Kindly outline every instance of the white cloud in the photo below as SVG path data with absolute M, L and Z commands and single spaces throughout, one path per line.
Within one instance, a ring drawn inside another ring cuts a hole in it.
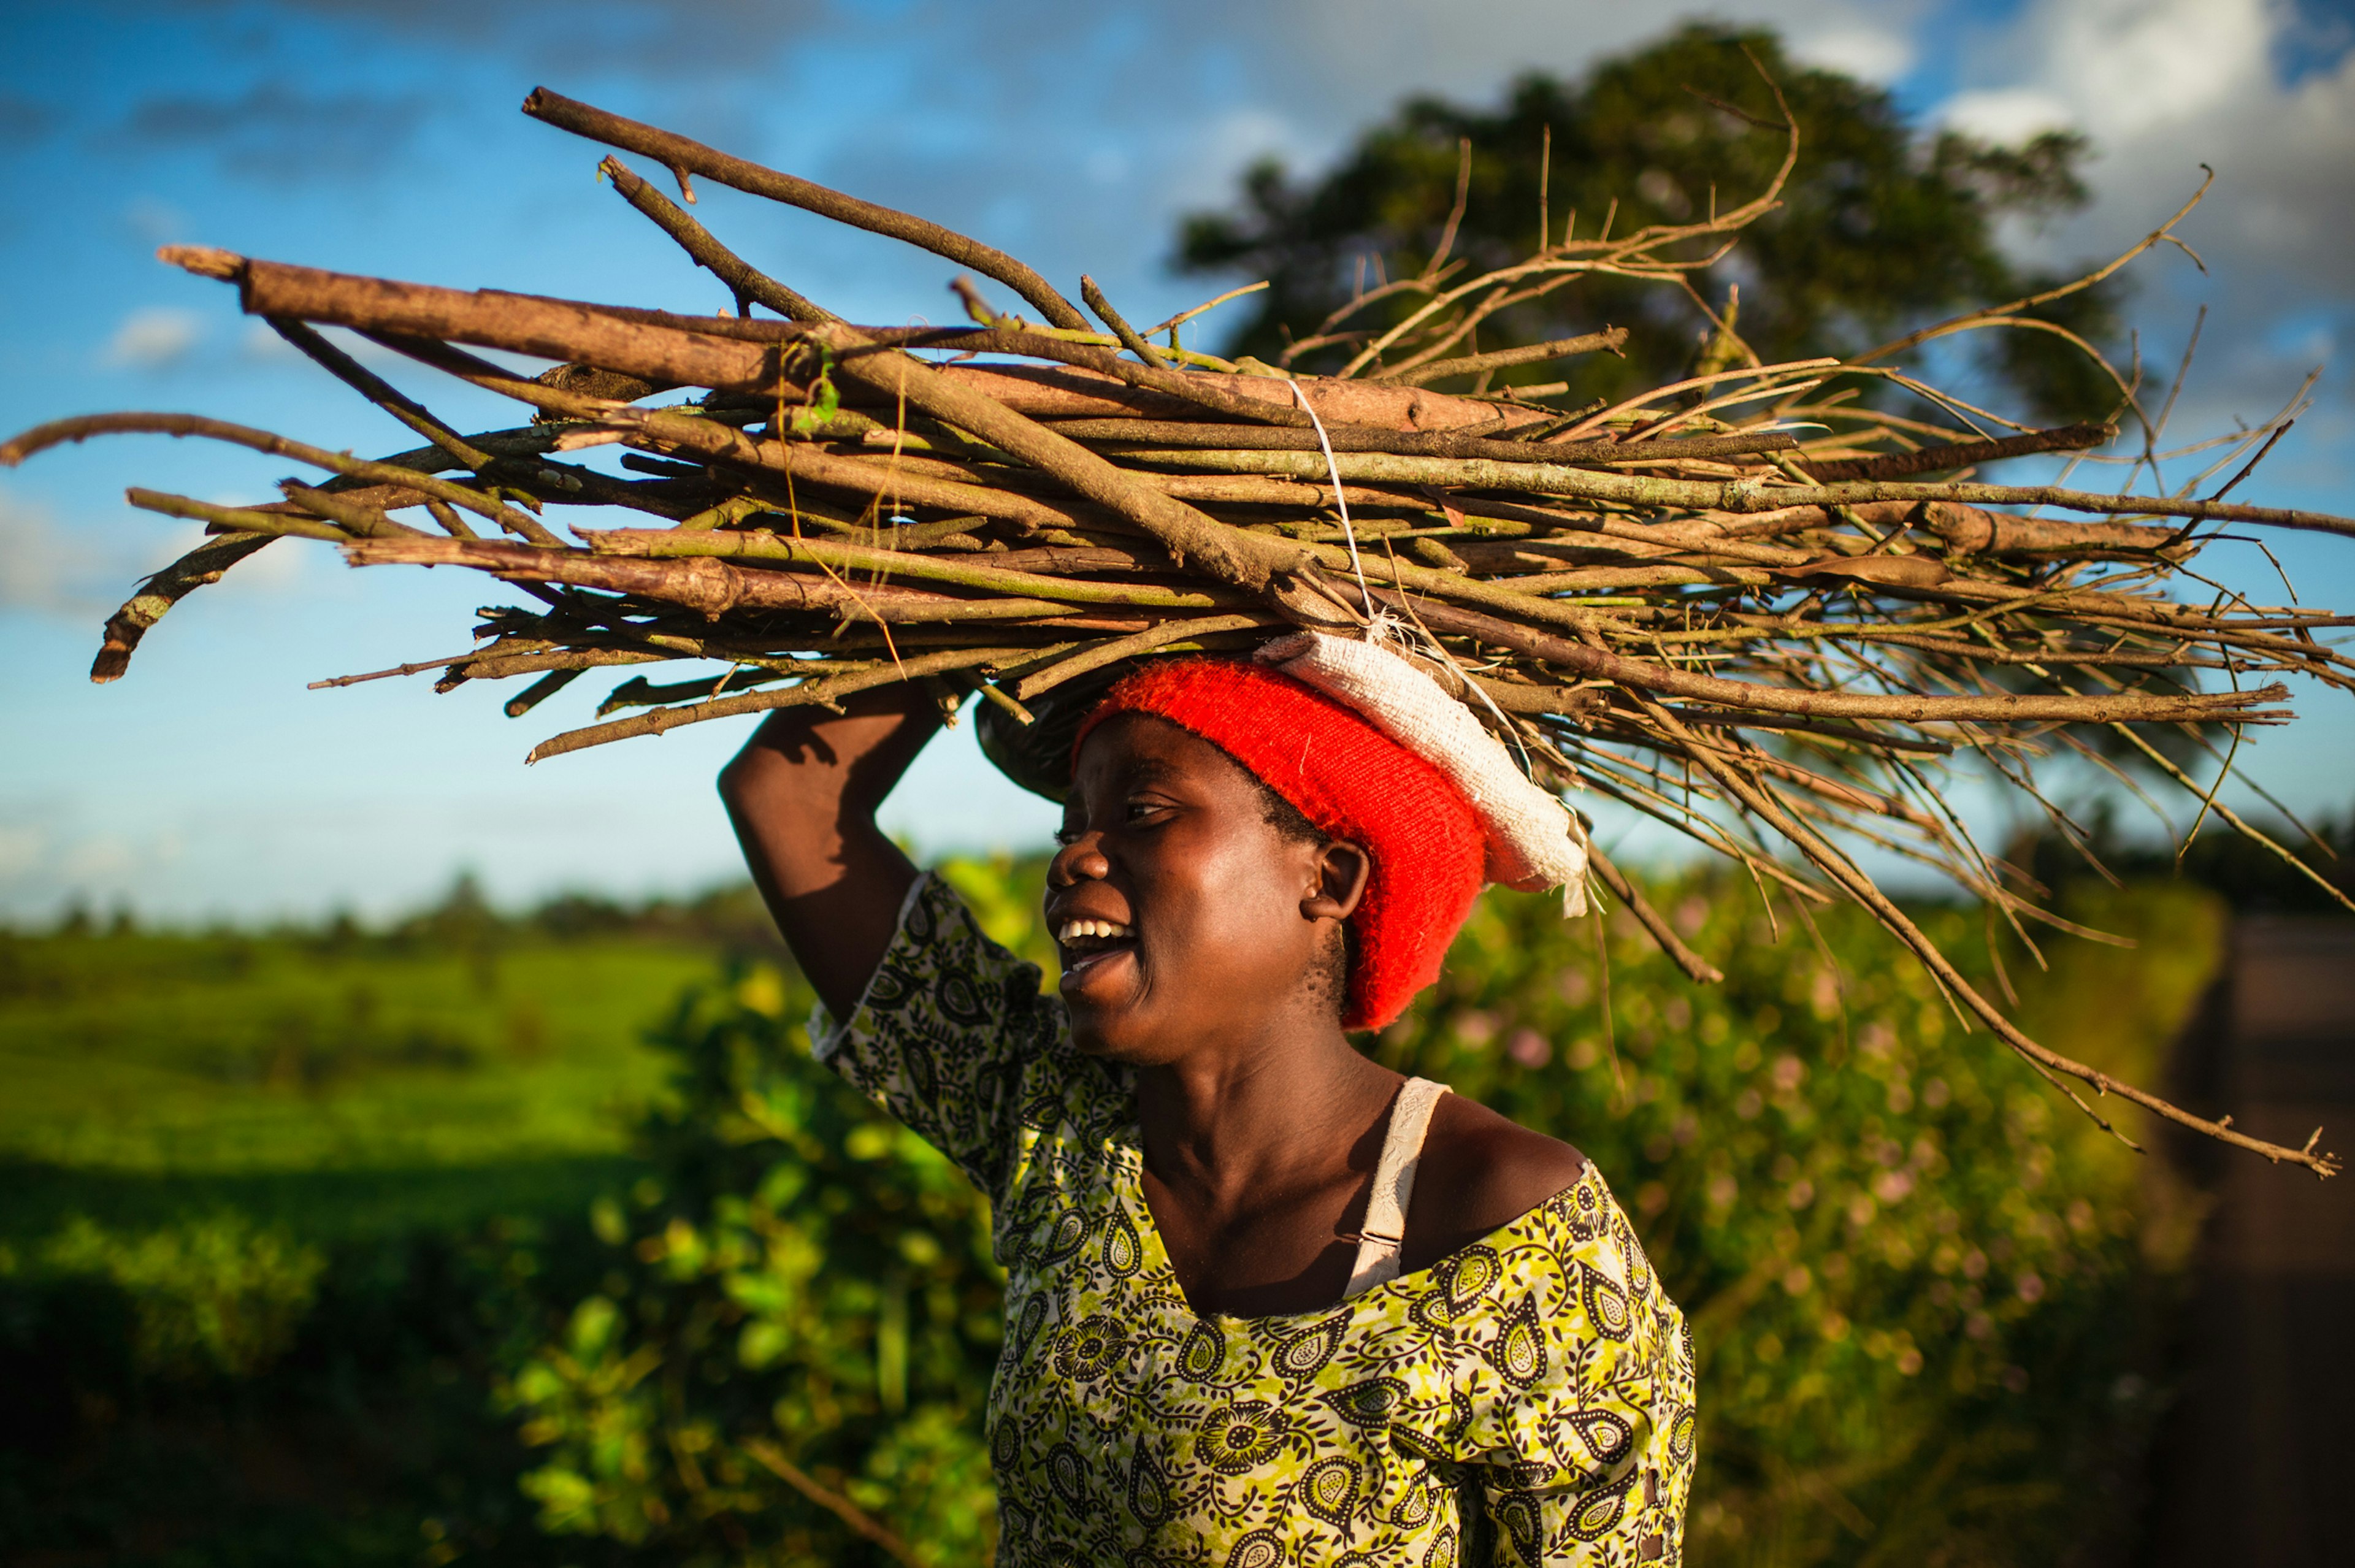
M 300 361 L 304 356 L 264 321 L 257 319 L 249 322 L 240 334 L 237 351 L 240 359 L 269 364 L 293 364 Z
M 1171 210 L 1220 205 L 1232 198 L 1235 183 L 1244 168 L 1268 155 L 1297 167 L 1324 149 L 1315 147 L 1283 113 L 1255 103 L 1233 107 L 1199 124 L 1176 166 L 1161 200 Z
M 112 881 L 134 869 L 140 859 L 131 844 L 115 835 L 103 835 L 84 839 L 69 848 L 61 858 L 60 869 L 65 876 L 74 882 Z
M 1900 31 L 1870 25 L 1838 24 L 1795 37 L 1790 46 L 1793 56 L 1805 63 L 1848 73 L 1866 81 L 1886 85 L 1903 76 L 1913 66 L 1917 53 L 1912 39 Z
M 1974 90 L 1958 93 L 1943 107 L 1940 117 L 1948 127 L 1998 144 L 2017 145 L 2045 131 L 2072 128 L 2076 122 L 2071 104 L 2058 94 L 2041 87 L 2021 86 Z
M 139 239 L 151 245 L 164 245 L 183 238 L 189 226 L 186 215 L 175 206 L 151 196 L 140 196 L 132 199 L 122 213 L 123 221 Z
M 0 489 L 0 611 L 18 611 L 80 620 L 102 617 L 121 604 L 141 581 L 199 546 L 206 537 L 202 523 L 165 520 L 144 513 L 119 513 L 120 522 L 93 523 L 80 529 L 65 528 L 48 507 Z M 279 542 L 246 559 L 220 582 L 204 590 L 207 599 L 228 595 L 280 596 L 303 585 L 308 560 L 318 549 L 300 540 Z M 218 505 L 248 505 L 257 498 L 250 491 L 216 495 Z
M 2028 25 L 2041 35 L 2036 59 L 2047 77 L 2079 101 L 2088 123 L 2098 135 L 2124 140 L 2165 125 L 2196 122 L 2253 91 L 2263 92 L 2272 86 L 2269 55 L 2273 39 L 2288 19 L 2291 7 L 2275 0 L 2047 0 L 2030 14 Z
M 2343 300 L 2355 293 L 2355 229 L 2349 170 L 2355 167 L 2355 51 L 2290 87 L 2276 77 L 2273 59 L 2296 17 L 2290 0 L 2042 0 L 1983 48 L 1975 76 L 1937 112 L 1945 123 L 2007 140 L 2058 125 L 2081 127 L 2094 139 L 2097 201 L 2089 218 L 2061 235 L 2064 243 L 2137 238 L 2195 186 L 2203 162 L 2218 170 L 2218 185 L 2188 236 L 2213 261 L 2223 255 L 2299 272 Z
M 2147 363 L 2171 365 L 2198 304 L 2211 307 L 2199 357 L 2172 427 L 2177 434 L 2205 433 L 2271 411 L 2329 348 L 2355 333 L 2355 50 L 2315 62 L 2293 83 L 2278 69 L 2298 22 L 2295 0 L 2036 0 L 1966 59 L 1961 88 L 1936 113 L 1942 123 L 2004 142 L 2060 125 L 2083 130 L 2093 140 L 2092 206 L 2069 220 L 2009 232 L 2028 258 L 2059 271 L 2126 249 L 2183 203 L 2211 166 L 2217 177 L 2204 203 L 2178 230 L 2206 259 L 2208 272 L 2163 250 L 2140 259 L 2127 275 L 2139 288 L 2129 315 L 2143 328 Z M 2345 366 L 2328 366 L 2321 402 L 2265 469 L 2273 484 L 2294 484 L 2303 504 L 2343 511 L 2355 471 L 2327 432 L 2349 414 Z
M 85 608 L 91 603 L 83 592 L 91 576 L 91 563 L 77 553 L 47 509 L 0 492 L 0 607 L 55 612 Z
M 104 358 L 108 364 L 150 369 L 165 368 L 181 362 L 194 350 L 203 336 L 203 318 L 192 311 L 175 307 L 144 307 L 132 311 L 119 325 L 105 348 Z

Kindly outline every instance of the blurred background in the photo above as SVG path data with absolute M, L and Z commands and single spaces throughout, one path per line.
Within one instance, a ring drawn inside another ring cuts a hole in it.
M 458 652 L 483 585 L 442 573 L 355 573 L 324 549 L 278 549 L 173 612 L 118 684 L 87 682 L 102 618 L 197 534 L 123 504 L 128 483 L 233 503 L 268 496 L 284 464 L 146 437 L 45 453 L 0 489 L 0 1563 L 983 1562 L 991 1525 L 976 1413 L 997 1344 L 985 1217 L 956 1179 L 807 1062 L 802 987 L 744 887 L 710 781 L 743 731 L 720 722 L 524 767 L 531 741 L 588 716 L 581 688 L 511 721 L 487 688 L 307 682 Z M 591 176 L 601 153 L 515 112 L 537 83 L 985 238 L 1069 287 L 1086 270 L 1138 321 L 1273 277 L 1199 324 L 1207 347 L 1262 346 L 1451 195 L 1458 134 L 1481 158 L 1466 244 L 1525 248 L 1542 127 L 1555 126 L 1554 206 L 1676 216 L 1760 173 L 1676 115 L 1684 82 L 1740 82 L 1747 46 L 1790 91 L 1806 141 L 1791 208 L 1724 263 L 1761 345 L 1833 351 L 2068 276 L 2133 244 L 2217 174 L 2181 236 L 2066 316 L 2164 389 L 2199 334 L 2169 431 L 2185 442 L 2264 421 L 2311 383 L 2311 404 L 2235 499 L 2355 513 L 2355 17 L 2339 0 L 1806 0 L 1703 6 L 1303 0 L 1289 5 L 774 0 L 0 5 L 0 428 L 114 408 L 199 411 L 370 454 L 413 442 L 154 250 L 176 241 L 404 279 L 711 312 L 729 302 Z M 1580 1144 L 1611 1174 L 1702 1341 L 1706 1423 L 1689 1552 L 1697 1563 L 2325 1562 L 2351 1524 L 2355 1206 L 2344 1191 L 2119 1124 L 2154 1153 L 2134 1156 L 1953 1021 L 1934 988 L 1869 924 L 1774 925 L 1742 886 L 1606 816 L 1602 834 L 1730 979 L 1700 992 L 1616 924 L 1602 946 L 1521 899 L 1484 904 L 1439 989 L 1372 1049 Z M 1966 795 L 1975 824 L 2131 949 L 2063 939 L 2039 958 L 1925 885 L 1920 915 L 2050 1044 L 2277 1137 L 2355 1128 L 2355 921 L 2211 827 L 2183 860 L 2129 795 L 2064 778 L 2116 875 L 2095 877 L 1998 801 Z M 1049 809 L 986 768 L 963 726 L 930 749 L 887 821 L 1028 949 Z M 957 320 L 945 262 L 709 187 L 698 216 L 762 265 L 855 321 Z M 2354 849 L 2355 751 L 2338 699 L 2302 688 L 2300 725 L 2252 740 L 2224 801 Z M 2200 567 L 2228 591 L 2355 604 L 2355 541 L 2305 535 L 2211 549 Z M 2054 421 L 2106 414 L 2059 362 L 1999 351 L 1933 359 L 1942 382 Z M 1636 325 L 1647 373 L 1695 353 L 1698 321 L 1615 297 L 1572 306 Z M 464 429 L 514 422 L 489 399 L 386 368 Z

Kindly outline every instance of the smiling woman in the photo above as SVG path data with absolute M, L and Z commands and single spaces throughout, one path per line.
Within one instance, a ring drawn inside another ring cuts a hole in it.
M 1257 660 L 1169 660 L 1116 684 L 1080 726 L 1045 908 L 1063 960 L 1060 997 L 1042 994 L 1039 972 L 987 940 L 946 883 L 922 874 L 874 827 L 874 810 L 935 728 L 935 708 L 900 687 L 772 717 L 721 779 L 756 880 L 823 1000 L 811 1029 L 820 1057 L 959 1164 L 990 1197 L 1009 1326 L 989 1414 L 1006 1562 L 1676 1563 L 1696 1430 L 1689 1337 L 1602 1178 L 1574 1149 L 1358 1054 L 1344 1031 L 1386 1024 L 1431 979 L 1484 880 L 1556 882 L 1580 865 L 1565 812 L 1529 813 L 1501 746 L 1480 731 L 1427 756 L 1389 699 L 1431 681 L 1396 653 L 1291 638 Z M 1355 702 L 1336 697 L 1335 658 L 1372 677 Z

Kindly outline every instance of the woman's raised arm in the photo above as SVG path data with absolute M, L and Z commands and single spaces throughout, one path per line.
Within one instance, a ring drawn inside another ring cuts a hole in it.
M 940 724 L 938 707 L 921 687 L 897 684 L 848 697 L 840 716 L 811 706 L 773 712 L 719 775 L 719 787 L 750 869 L 779 930 L 830 1013 L 843 1019 L 855 1008 L 894 936 L 899 910 L 918 872 L 911 861 L 876 827 L 875 811 Z

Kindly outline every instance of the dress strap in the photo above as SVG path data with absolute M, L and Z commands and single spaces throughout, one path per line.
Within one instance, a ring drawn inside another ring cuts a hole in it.
M 1440 1096 L 1450 1092 L 1444 1084 L 1412 1077 L 1401 1086 L 1391 1107 L 1386 1136 L 1371 1187 L 1352 1274 L 1344 1293 L 1345 1300 L 1399 1275 L 1404 1230 L 1420 1157 L 1432 1115 Z

